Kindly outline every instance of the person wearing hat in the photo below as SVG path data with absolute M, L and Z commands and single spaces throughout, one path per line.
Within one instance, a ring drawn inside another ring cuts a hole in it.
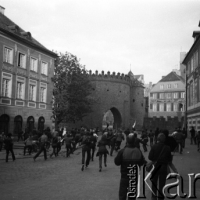
M 148 155 L 149 160 L 150 160 L 155 163 L 156 162 L 155 168 L 152 173 L 151 179 L 150 179 L 152 182 L 152 200 L 164 199 L 164 195 L 162 191 L 164 186 L 165 186 L 167 174 L 168 174 L 168 165 L 171 161 L 172 163 L 172 158 L 170 148 L 167 144 L 166 146 L 165 143 L 166 137 L 164 133 L 160 133 L 157 137 L 157 143 L 153 145 L 149 153 L 149 157 Z
M 4 147 L 6 151 L 6 162 L 8 162 L 9 151 L 10 153 L 11 151 L 13 161 L 15 161 L 15 157 L 13 149 L 13 141 L 11 137 L 12 135 L 13 134 L 9 133 L 6 135 L 6 139 L 5 137 L 4 142 L 5 146 Z
M 128 192 L 129 184 L 130 179 L 128 175 L 129 173 L 129 167 L 135 165 L 139 166 L 140 167 L 145 164 L 146 164 L 146 161 L 140 149 L 139 149 L 134 145 L 135 141 L 135 138 L 133 133 L 130 133 L 127 137 L 127 144 L 124 149 L 121 149 L 118 153 L 114 160 L 114 161 L 117 166 L 121 166 L 120 169 L 121 173 L 121 177 L 119 189 L 119 199 L 122 200 L 126 200 L 128 196 Z M 131 199 L 136 199 L 136 197 Z M 134 178 L 137 180 L 137 177 Z

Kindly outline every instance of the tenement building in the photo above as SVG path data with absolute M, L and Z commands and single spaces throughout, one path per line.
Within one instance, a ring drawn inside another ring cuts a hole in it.
M 183 77 L 179 75 L 177 70 L 171 72 L 167 75 L 162 77 L 162 78 L 157 84 L 153 85 L 153 86 L 150 91 L 149 104 L 149 109 L 148 118 L 145 118 L 144 122 L 144 126 L 149 129 L 154 129 L 157 127 L 161 129 L 162 129 L 166 128 L 170 130 L 175 130 L 173 129 L 180 126 L 182 127 L 184 122 L 185 100 L 185 81 Z
M 199 54 L 200 48 L 200 31 L 194 31 L 193 34 L 194 42 L 188 53 L 183 61 L 183 63 L 186 67 L 187 77 L 187 82 L 186 80 L 187 86 L 187 117 L 188 129 L 190 129 L 193 125 L 196 130 L 200 130 L 200 61 L 200 52 Z
M 43 129 L 44 127 L 51 126 L 52 106 L 52 95 L 53 85 L 51 78 L 54 72 L 54 61 L 56 54 L 50 51 L 33 38 L 30 32 L 26 32 L 4 15 L 4 8 L 0 6 L 0 84 L 0 132 L 10 133 L 16 134 L 20 131 L 26 129 L 30 131 L 34 128 L 39 129 Z

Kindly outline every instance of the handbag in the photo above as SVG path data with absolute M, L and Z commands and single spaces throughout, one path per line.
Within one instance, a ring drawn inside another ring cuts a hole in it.
M 161 153 L 160 153 L 158 158 L 157 161 L 150 161 L 151 162 L 147 163 L 146 167 L 146 171 L 149 172 L 152 170 L 153 166 L 157 164 L 157 162 L 158 161 L 163 151 L 165 146 L 162 148 L 162 149 Z

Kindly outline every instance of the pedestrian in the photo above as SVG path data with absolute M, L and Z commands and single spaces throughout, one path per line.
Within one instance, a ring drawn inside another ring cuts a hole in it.
M 116 145 L 116 149 L 119 150 L 121 145 L 122 140 L 124 140 L 124 136 L 121 130 L 119 130 L 118 134 L 117 132 Z
M 182 132 L 183 136 L 184 134 L 182 147 L 185 148 L 185 141 L 187 137 L 187 132 L 185 128 L 183 128 Z
M 193 126 L 192 126 L 190 131 L 191 137 L 191 143 L 190 144 L 192 145 L 194 141 L 194 144 L 196 144 L 195 137 L 195 130 Z
M 4 138 L 4 132 L 0 133 L 0 151 L 2 151 Z
M 43 152 L 44 152 L 44 160 L 47 160 L 46 145 L 48 141 L 48 137 L 46 136 L 45 131 L 43 131 L 43 135 L 39 138 L 40 144 L 40 149 L 37 154 L 33 157 L 34 162 L 36 158 Z
M 155 136 L 154 140 L 155 138 L 155 143 L 157 143 L 157 139 L 158 135 L 160 132 L 159 128 L 157 127 L 155 131 Z
M 58 134 L 60 133 L 56 131 L 57 137 L 57 157 L 60 151 L 61 151 L 62 143 L 62 137 L 61 139 L 62 135 L 63 134 Z
M 91 151 L 90 147 L 91 143 L 90 138 L 90 133 L 88 132 L 86 132 L 83 136 L 81 140 L 81 144 L 83 145 L 82 148 L 82 166 L 81 170 L 83 171 L 86 166 L 86 169 L 89 165 L 91 157 L 91 152 L 89 151 Z M 86 161 L 85 162 L 85 157 L 86 157 Z M 85 155 L 87 154 L 87 158 Z
M 134 146 L 138 148 L 139 150 L 140 148 L 140 143 L 143 144 L 143 141 L 139 138 L 137 137 L 138 135 L 136 131 L 132 134 L 134 134 L 134 139 L 135 137 L 134 142 Z
M 21 129 L 18 133 L 18 138 L 17 142 L 21 141 L 20 140 L 20 138 L 23 142 L 24 141 L 23 138 L 23 131 Z
M 129 175 L 128 177 L 129 171 L 129 167 L 135 165 L 140 167 L 146 163 L 145 159 L 141 151 L 134 145 L 135 143 L 135 137 L 133 133 L 130 133 L 127 137 L 127 143 L 126 147 L 120 150 L 117 155 L 114 161 L 117 166 L 121 166 L 120 168 L 121 173 L 121 177 L 119 189 L 119 200 L 124 200 L 129 199 L 128 196 L 128 191 L 130 180 Z M 136 176 L 137 177 L 133 177 L 136 182 L 138 177 Z M 137 198 L 135 197 L 133 198 L 129 198 L 134 200 Z
M 181 131 L 182 130 L 178 129 L 174 136 L 175 139 L 178 145 L 176 146 L 178 146 L 178 150 L 181 155 L 183 150 L 182 144 L 183 145 L 184 136 Z
M 24 153 L 24 157 L 26 153 L 26 149 L 28 149 L 29 156 L 30 155 L 31 155 L 33 147 L 33 144 L 31 135 L 30 134 L 26 140 L 25 139 Z
M 114 133 L 111 139 L 110 144 L 111 145 L 110 156 L 114 155 L 113 154 L 114 148 L 115 150 L 116 140 L 116 134 Z
M 150 147 L 152 147 L 153 146 L 154 134 L 152 130 L 151 129 L 148 135 L 148 136 L 150 140 Z
M 93 133 L 92 131 L 90 140 L 91 142 L 90 146 L 91 150 L 91 160 L 94 161 L 94 155 L 96 147 L 97 139 L 97 138 Z
M 9 133 L 6 135 L 6 139 L 5 137 L 4 142 L 5 146 L 4 147 L 6 151 L 6 162 L 8 162 L 9 152 L 11 152 L 13 161 L 15 161 L 15 155 L 13 149 L 13 141 L 11 137 L 12 135 L 13 134 Z
M 72 141 L 72 139 L 69 133 L 65 134 L 64 138 L 66 150 L 66 157 L 69 157 L 72 151 L 72 145 L 71 147 Z
M 146 133 L 146 132 L 143 131 L 141 137 L 143 146 L 144 152 L 147 152 L 147 149 L 148 137 Z
M 52 145 L 53 151 L 50 155 L 50 159 L 54 154 L 56 158 L 58 155 L 57 148 L 58 150 L 58 135 L 57 137 L 58 132 L 56 131 L 55 130 L 52 140 Z
M 104 155 L 104 166 L 107 167 L 107 154 L 109 154 L 108 149 L 107 151 L 106 145 L 108 145 L 106 135 L 103 135 L 100 141 L 98 142 L 97 147 L 99 147 L 96 157 L 97 155 L 99 158 L 99 172 L 103 171 L 102 170 L 102 159 Z
M 151 149 L 148 156 L 149 160 L 150 160 L 155 163 L 156 161 L 155 167 L 151 175 L 150 181 L 151 179 L 152 183 L 152 200 L 164 199 L 165 197 L 163 193 L 163 187 L 164 187 L 166 182 L 166 178 L 168 174 L 168 165 L 171 161 L 172 162 L 170 147 L 166 145 L 165 144 L 165 138 L 166 140 L 165 134 L 161 133 L 160 133 L 157 138 L 157 142 Z
M 199 130 L 196 137 L 197 143 L 197 151 L 200 151 L 200 132 Z

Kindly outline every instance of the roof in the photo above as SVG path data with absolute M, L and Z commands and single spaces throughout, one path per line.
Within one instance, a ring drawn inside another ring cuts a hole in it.
M 193 36 L 195 34 L 197 34 L 196 39 L 193 44 L 189 51 L 186 55 L 183 61 L 182 60 L 182 64 L 186 64 L 186 59 L 187 61 L 188 57 L 193 49 L 196 45 L 200 38 L 200 36 L 199 38 L 200 34 L 198 34 L 193 32 Z M 196 30 L 196 32 L 197 32 L 197 31 Z
M 185 82 L 185 81 L 182 77 L 178 75 L 174 72 L 173 71 L 171 72 L 160 80 L 159 82 L 165 82 L 176 81 L 180 81 Z
M 10 34 L 15 37 L 24 41 L 24 42 L 28 42 L 29 44 L 39 48 L 43 50 L 49 52 L 47 53 L 55 54 L 54 56 L 56 56 L 56 54 L 51 51 L 49 50 L 40 43 L 35 39 L 33 38 L 29 32 L 26 32 L 20 27 L 7 17 L 1 13 L 0 14 L 0 30 L 4 32 L 5 33 Z M 30 37 L 27 37 L 28 36 Z

